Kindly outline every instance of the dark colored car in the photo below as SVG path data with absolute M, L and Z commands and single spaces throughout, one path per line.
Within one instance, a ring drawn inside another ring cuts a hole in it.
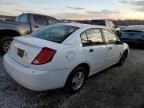
M 144 45 L 144 25 L 135 25 L 131 26 L 126 27 L 126 29 L 121 32 L 121 40 L 123 40 L 123 41 L 128 43 L 131 44 Z

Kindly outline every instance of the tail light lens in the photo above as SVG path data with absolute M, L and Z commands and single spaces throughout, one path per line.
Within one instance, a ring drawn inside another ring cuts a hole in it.
M 45 64 L 51 61 L 53 58 L 56 52 L 57 51 L 49 48 L 47 48 L 46 47 L 41 50 L 41 51 L 33 61 L 32 64 L 36 65 L 40 65 Z

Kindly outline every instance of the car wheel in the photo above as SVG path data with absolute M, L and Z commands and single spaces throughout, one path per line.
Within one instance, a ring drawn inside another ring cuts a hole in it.
M 6 53 L 8 50 L 12 40 L 12 37 L 4 37 L 6 38 L 2 38 L 1 41 L 1 49 L 3 53 Z
M 127 57 L 127 51 L 124 51 L 118 63 L 121 67 L 124 63 Z
M 68 93 L 74 93 L 80 90 L 83 86 L 85 82 L 86 78 L 86 72 L 84 68 L 82 67 L 78 67 L 74 69 L 68 78 L 67 83 L 66 81 L 66 86 L 65 87 Z

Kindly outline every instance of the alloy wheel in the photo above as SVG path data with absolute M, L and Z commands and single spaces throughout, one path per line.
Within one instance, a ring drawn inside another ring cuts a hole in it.
M 73 90 L 77 90 L 81 88 L 84 82 L 84 73 L 80 71 L 81 72 L 77 72 L 73 77 L 72 82 L 72 86 Z

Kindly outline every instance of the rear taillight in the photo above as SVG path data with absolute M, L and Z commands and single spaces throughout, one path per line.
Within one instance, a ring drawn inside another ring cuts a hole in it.
M 45 64 L 51 61 L 53 58 L 56 52 L 57 51 L 49 48 L 44 47 L 46 48 L 42 48 L 42 50 L 41 51 L 33 61 L 32 64 L 38 65 Z

